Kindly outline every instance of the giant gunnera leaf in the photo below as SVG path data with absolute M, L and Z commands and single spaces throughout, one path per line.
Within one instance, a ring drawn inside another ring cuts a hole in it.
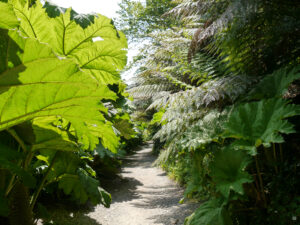
M 66 174 L 62 175 L 59 179 L 59 188 L 63 189 L 66 195 L 67 194 L 71 194 L 82 203 L 82 204 L 88 202 L 86 201 L 90 199 L 93 204 L 102 203 L 105 207 L 109 207 L 111 202 L 111 198 L 110 194 L 100 187 L 99 186 L 99 181 L 87 175 L 87 173 L 81 169 L 79 169 L 76 175 L 72 174 Z
M 222 137 L 238 139 L 233 145 L 234 146 L 246 149 L 252 155 L 256 155 L 256 148 L 261 145 L 269 147 L 271 143 L 282 143 L 284 140 L 281 134 L 289 134 L 295 132 L 292 124 L 285 119 L 296 115 L 300 115 L 300 106 L 291 104 L 285 100 L 277 98 L 273 98 L 271 99 L 265 99 L 258 102 L 246 103 L 235 107 L 229 117 L 228 121 L 225 125 L 225 131 Z
M 108 110 L 101 104 L 101 99 L 115 100 L 117 96 L 108 88 L 107 84 L 120 83 L 119 71 L 126 65 L 126 52 L 127 44 L 125 36 L 116 30 L 110 19 L 100 15 L 80 16 L 70 9 L 66 10 L 61 10 L 54 6 L 49 7 L 49 3 L 43 6 L 39 1 L 29 6 L 29 1 L 15 0 L 9 0 L 8 3 L 3 3 L 7 12 L 0 15 L 0 28 L 14 28 L 14 31 L 1 30 L 0 41 L 0 82 L 1 96 L 0 111 L 2 107 L 0 122 L 0 130 L 18 124 L 36 117 L 57 116 L 71 122 L 71 130 L 74 130 L 78 140 L 85 148 L 89 147 L 93 150 L 101 137 L 102 145 L 114 151 L 119 142 L 112 128 L 112 124 L 107 122 L 100 112 L 104 113 Z
M 244 193 L 243 188 L 243 184 L 246 183 L 252 182 L 252 178 L 245 170 L 246 166 L 250 163 L 250 157 L 243 151 L 237 151 L 229 147 L 217 153 L 213 161 L 210 166 L 211 171 L 210 174 L 213 180 L 216 184 L 217 189 L 224 197 L 228 199 L 231 191 L 233 191 L 242 195 Z
M 204 203 L 191 215 L 185 219 L 184 225 L 231 225 L 233 224 L 228 212 L 226 208 L 226 204 L 221 200 L 223 199 L 212 199 Z
M 268 98 L 281 97 L 285 94 L 287 90 L 289 85 L 295 80 L 300 78 L 300 68 L 299 66 L 292 69 L 282 68 L 265 77 L 257 84 L 253 90 L 251 90 L 246 99 L 248 99 L 247 100 Z
M 80 145 L 76 141 L 76 137 L 71 133 L 70 128 L 70 123 L 63 123 L 61 119 L 53 116 L 48 117 L 42 117 L 36 118 L 28 122 L 18 125 L 13 128 L 21 139 L 30 147 L 31 151 L 38 151 L 46 149 L 56 151 L 80 151 Z
M 96 204 L 100 203 L 107 207 L 109 207 L 111 200 L 110 194 L 109 194 L 103 189 L 99 186 L 100 184 L 98 180 L 90 176 L 87 171 L 80 167 L 82 166 L 82 162 L 79 156 L 74 153 L 70 152 L 57 152 L 58 156 L 55 158 L 55 162 L 52 169 L 47 178 L 47 183 L 58 182 L 58 187 L 63 190 L 66 195 L 72 195 L 82 203 L 85 203 L 89 198 L 92 203 Z M 37 156 L 44 161 L 49 165 L 54 158 L 53 151 L 41 150 L 41 155 Z
M 48 43 L 54 52 L 61 57 L 73 58 L 82 70 L 90 74 L 101 84 L 112 84 L 120 82 L 120 72 L 126 64 L 127 42 L 123 33 L 117 31 L 114 26 L 111 19 L 99 14 L 95 15 L 90 15 L 83 17 L 89 19 L 90 23 L 86 24 L 78 23 L 80 19 L 79 15 L 74 16 L 75 12 L 70 9 L 64 10 L 49 4 L 42 5 L 38 0 L 33 6 L 29 7 L 22 0 L 11 0 L 15 13 L 20 22 L 19 30 L 22 36 L 27 37 L 35 38 L 43 43 Z
M 57 57 L 49 46 L 31 38 L 24 39 L 15 31 L 10 31 L 9 36 L 3 31 L 1 37 L 7 39 L 7 49 L 13 46 L 17 43 L 20 49 L 18 54 L 13 57 L 14 61 L 9 59 L 13 56 L 7 55 L 7 66 L 3 66 L 0 72 L 0 130 L 5 129 L 36 117 L 58 116 L 69 121 L 74 129 L 80 143 L 87 147 L 94 148 L 99 141 L 96 133 L 91 131 L 91 127 L 94 129 L 99 127 L 102 136 L 113 133 L 111 126 L 107 126 L 104 117 L 101 112 L 107 112 L 106 108 L 100 103 L 100 99 L 116 99 L 116 95 L 106 86 L 100 86 L 93 76 L 82 71 L 73 59 L 62 59 Z M 113 138 L 114 144 L 105 147 L 117 146 L 117 138 Z M 14 59 L 19 57 L 19 61 Z
M 2 18 L 2 20 L 0 20 L 0 28 L 2 28 L 7 29 L 17 27 L 15 26 L 19 25 L 19 22 L 15 15 L 12 5 L 10 5 L 0 1 L 0 14 Z

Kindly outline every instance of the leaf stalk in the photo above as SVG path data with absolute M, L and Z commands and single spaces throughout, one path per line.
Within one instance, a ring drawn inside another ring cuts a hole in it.
M 52 160 L 46 172 L 37 189 L 35 193 L 33 194 L 32 199 L 30 205 L 31 210 L 33 210 L 34 207 L 38 197 L 42 189 L 43 188 L 47 178 L 53 167 L 57 158 L 58 158 L 58 152 L 56 152 L 55 155 Z

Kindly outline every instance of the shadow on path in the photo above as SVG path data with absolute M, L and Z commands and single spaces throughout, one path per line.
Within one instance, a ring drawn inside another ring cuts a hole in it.
M 111 207 L 108 209 L 101 205 L 93 206 L 83 209 L 72 210 L 71 205 L 68 207 L 56 206 L 52 204 L 54 208 L 51 218 L 55 218 L 56 225 L 182 225 L 186 216 L 188 216 L 197 208 L 198 204 L 193 203 L 187 204 L 178 204 L 183 195 L 183 188 L 167 177 L 166 173 L 160 169 L 152 166 L 156 158 L 152 153 L 152 145 L 146 145 L 134 154 L 126 157 L 123 163 L 121 175 L 112 180 L 106 181 L 101 181 L 101 185 L 109 192 L 111 193 L 112 199 Z
M 101 223 L 95 219 L 92 218 L 87 215 L 85 215 L 95 208 L 91 206 L 89 207 L 83 207 L 77 208 L 76 206 L 57 203 L 58 204 L 51 204 L 51 206 L 48 206 L 47 209 L 51 216 L 51 222 L 49 223 L 43 223 L 40 219 L 37 224 L 38 225 L 43 225 L 41 224 L 48 225 L 52 224 L 57 225 L 102 225 L 102 223 Z
M 99 221 L 105 225 L 152 225 L 156 224 L 163 225 L 181 225 L 184 223 L 184 219 L 188 216 L 197 208 L 198 204 L 193 203 L 187 204 L 178 204 L 183 195 L 184 189 L 168 178 L 166 173 L 160 169 L 152 166 L 152 165 L 156 158 L 152 153 L 152 145 L 147 145 L 135 154 L 127 157 L 124 161 L 122 169 L 121 176 L 105 186 L 107 191 L 109 191 L 112 195 L 113 200 L 110 210 L 100 206 L 93 213 L 89 214 L 92 218 L 99 218 Z

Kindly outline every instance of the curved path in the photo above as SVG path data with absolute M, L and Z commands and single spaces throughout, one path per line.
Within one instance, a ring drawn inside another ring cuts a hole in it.
M 96 222 L 102 225 L 182 225 L 186 216 L 190 215 L 197 206 L 196 204 L 178 204 L 183 195 L 183 189 L 177 185 L 174 181 L 170 180 L 161 169 L 153 167 L 152 164 L 156 158 L 151 153 L 152 147 L 151 145 L 147 145 L 135 154 L 126 158 L 121 175 L 122 179 L 115 180 L 110 186 L 105 188 L 112 194 L 113 201 L 110 208 L 106 209 L 102 205 L 98 205 L 94 210 L 86 215 Z

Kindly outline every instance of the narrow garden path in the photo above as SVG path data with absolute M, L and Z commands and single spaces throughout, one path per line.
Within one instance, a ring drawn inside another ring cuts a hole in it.
M 186 216 L 190 215 L 197 206 L 196 204 L 178 204 L 183 195 L 183 189 L 177 185 L 174 181 L 170 180 L 167 176 L 161 169 L 153 167 L 152 164 L 155 159 L 151 152 L 152 145 L 148 144 L 135 154 L 126 158 L 123 166 L 121 175 L 122 179 L 117 179 L 109 186 L 113 187 L 107 189 L 112 195 L 113 200 L 110 208 L 106 209 L 101 205 L 96 206 L 93 212 L 91 212 L 86 215 L 96 222 L 102 225 L 182 225 Z

